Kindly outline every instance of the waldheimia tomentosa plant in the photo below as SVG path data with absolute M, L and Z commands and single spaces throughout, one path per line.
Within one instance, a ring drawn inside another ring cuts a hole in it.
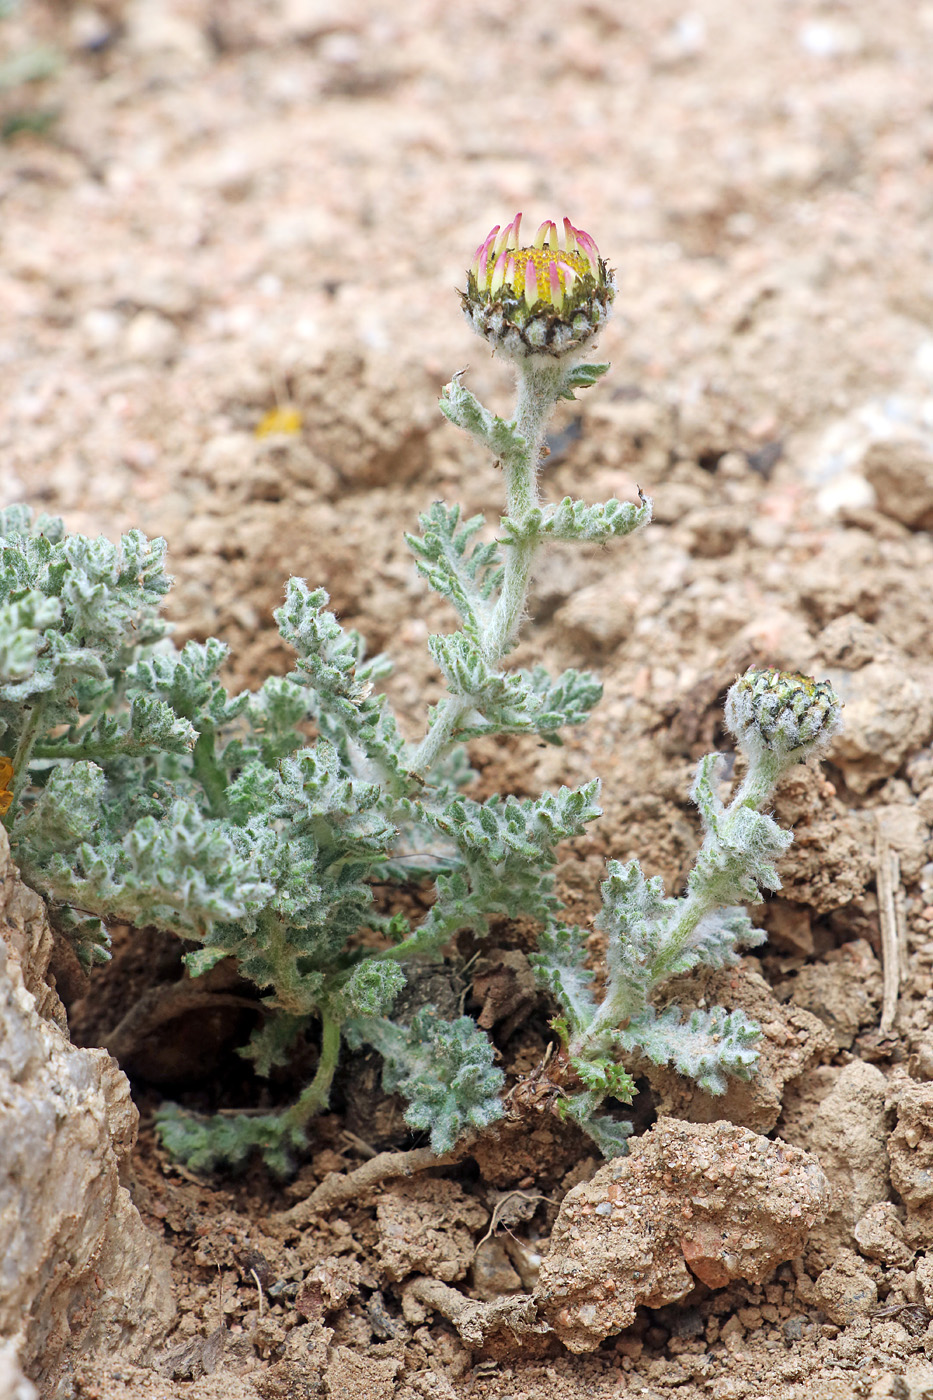
M 196 1168 L 241 1161 L 256 1148 L 276 1170 L 287 1170 L 313 1116 L 326 1106 L 342 1043 L 372 1045 L 383 1055 L 385 1085 L 408 1099 L 407 1121 L 441 1151 L 500 1116 L 502 1076 L 487 1038 L 467 1015 L 446 1023 L 428 1006 L 401 1021 L 390 1014 L 411 960 L 435 958 L 464 928 L 482 936 L 494 917 L 532 917 L 542 926 L 536 973 L 557 998 L 566 1077 L 561 1108 L 611 1153 L 621 1149 L 628 1126 L 596 1113 L 607 1095 L 630 1100 L 633 1085 L 620 1060 L 636 1051 L 675 1066 L 717 1093 L 727 1073 L 750 1074 L 758 1031 L 737 1012 L 654 1013 L 651 999 L 662 982 L 700 962 L 721 966 L 761 937 L 734 905 L 778 884 L 772 861 L 792 839 L 760 810 L 782 768 L 824 744 L 838 723 L 838 704 L 827 686 L 770 672 L 749 673 L 730 692 L 728 720 L 750 764 L 747 777 L 727 809 L 716 796 L 716 756 L 701 763 L 694 793 L 708 831 L 684 898 L 670 899 L 636 867 L 610 863 L 600 924 L 610 938 L 605 992 L 593 998 L 582 931 L 563 925 L 551 871 L 557 845 L 598 815 L 598 781 L 526 801 L 470 798 L 466 741 L 483 734 L 533 733 L 558 744 L 561 727 L 582 722 L 601 692 L 591 675 L 502 669 L 518 634 L 536 556 L 548 540 L 606 541 L 647 524 L 651 502 L 542 505 L 537 482 L 547 420 L 556 402 L 595 382 L 608 366 L 582 363 L 582 354 L 608 314 L 613 282 L 590 237 L 566 222 L 563 245 L 549 222 L 522 248 L 519 218 L 483 243 L 470 271 L 463 304 L 474 327 L 514 363 L 519 388 L 511 420 L 491 415 L 455 376 L 441 399 L 442 412 L 492 451 L 503 471 L 507 509 L 494 542 L 481 540 L 482 517 L 463 521 L 458 507 L 435 502 L 410 541 L 419 571 L 459 614 L 461 628 L 428 643 L 448 689 L 418 742 L 405 743 L 377 681 L 388 669 L 327 611 L 327 594 L 292 578 L 276 620 L 297 661 L 288 678 L 269 678 L 258 691 L 230 696 L 219 679 L 227 648 L 215 640 L 174 649 L 158 611 L 166 591 L 164 544 L 132 531 L 118 544 L 66 535 L 61 523 L 16 506 L 0 513 L 0 746 L 10 778 L 0 808 L 25 879 L 48 896 L 86 964 L 109 956 L 104 919 L 168 929 L 197 945 L 185 958 L 193 978 L 227 957 L 263 992 L 263 1020 L 245 1050 L 261 1075 L 285 1061 L 300 1034 L 319 1036 L 317 1073 L 294 1105 L 278 1113 L 200 1118 L 167 1108 L 159 1128 L 170 1151 Z M 417 921 L 379 912 L 372 887 L 431 880 L 434 902 Z

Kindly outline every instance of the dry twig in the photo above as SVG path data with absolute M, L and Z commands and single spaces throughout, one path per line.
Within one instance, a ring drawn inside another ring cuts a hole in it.
M 892 1034 L 896 1015 L 900 984 L 906 960 L 906 927 L 898 856 L 885 839 L 879 823 L 876 836 L 876 880 L 881 938 L 883 985 L 882 1008 L 879 1033 L 882 1037 Z

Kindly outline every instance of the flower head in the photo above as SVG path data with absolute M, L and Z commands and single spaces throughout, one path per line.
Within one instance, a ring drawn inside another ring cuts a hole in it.
M 607 321 L 614 292 L 612 277 L 591 236 L 564 219 L 563 246 L 554 221 L 544 221 L 530 245 L 520 245 L 520 212 L 506 228 L 495 227 L 481 244 L 468 271 L 467 293 L 461 294 L 464 311 L 477 333 L 516 359 L 534 355 L 560 356 L 579 349 Z
M 726 725 L 749 758 L 765 750 L 790 764 L 825 746 L 840 727 L 842 705 L 828 681 L 818 682 L 802 674 L 781 672 L 775 669 L 759 670 L 751 669 L 734 683 L 728 694 L 725 710 Z

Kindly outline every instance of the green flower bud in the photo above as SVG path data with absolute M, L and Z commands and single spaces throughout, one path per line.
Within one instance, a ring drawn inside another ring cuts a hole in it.
M 615 289 L 611 274 L 590 235 L 564 219 L 563 247 L 553 220 L 542 223 L 531 246 L 520 246 L 521 213 L 503 230 L 497 224 L 478 249 L 468 274 L 467 292 L 461 294 L 463 308 L 475 331 L 500 350 L 516 360 L 534 356 L 560 357 L 579 350 L 606 323 Z
M 799 760 L 825 746 L 840 727 L 842 704 L 827 681 L 819 682 L 799 673 L 751 669 L 734 683 L 728 694 L 725 709 L 726 724 L 742 750 L 750 759 L 767 752 L 781 760 L 782 766 Z

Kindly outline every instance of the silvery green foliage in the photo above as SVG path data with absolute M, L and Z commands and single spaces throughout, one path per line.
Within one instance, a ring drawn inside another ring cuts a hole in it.
M 658 1011 L 652 1002 L 666 982 L 701 965 L 718 968 L 736 963 L 739 948 L 760 945 L 765 935 L 754 927 L 739 902 L 757 902 L 762 892 L 781 888 L 774 861 L 787 850 L 793 836 L 758 808 L 766 803 L 781 772 L 823 747 L 839 727 L 841 707 L 829 684 L 773 671 L 750 671 L 731 687 L 726 708 L 727 722 L 748 764 L 748 773 L 727 807 L 718 792 L 724 759 L 712 754 L 700 761 L 692 791 L 706 832 L 682 897 L 667 897 L 660 878 L 646 878 L 637 862 L 608 861 L 608 877 L 602 886 L 603 909 L 595 924 L 607 937 L 605 988 L 600 1002 L 593 995 L 583 932 L 554 922 L 542 936 L 532 960 L 539 979 L 562 1008 L 557 1022 L 570 1070 L 584 1088 L 566 1098 L 565 1112 L 593 1135 L 605 1151 L 609 1120 L 595 1115 L 607 1096 L 631 1102 L 635 1084 L 616 1060 L 641 1055 L 658 1065 L 669 1065 L 713 1095 L 724 1093 L 729 1075 L 747 1080 L 755 1070 L 760 1029 L 740 1012 L 716 1007 L 684 1013 L 675 1005 Z
M 295 653 L 294 670 L 251 693 L 229 695 L 220 676 L 228 652 L 217 640 L 174 648 L 157 611 L 170 583 L 163 570 L 164 545 L 132 532 L 118 544 L 66 535 L 61 524 L 16 507 L 0 517 L 0 748 L 14 761 L 15 800 L 5 821 L 24 877 L 51 900 L 58 925 L 87 966 L 108 956 L 105 919 L 170 930 L 188 940 L 187 971 L 196 977 L 227 957 L 263 991 L 263 1020 L 244 1051 L 263 1075 L 286 1062 L 299 1035 L 321 1037 L 319 1073 L 294 1105 L 281 1113 L 197 1118 L 168 1107 L 161 1116 L 163 1139 L 175 1154 L 199 1168 L 239 1162 L 256 1149 L 275 1170 L 284 1170 L 306 1140 L 306 1123 L 325 1106 L 343 1035 L 367 1040 L 385 1054 L 385 1084 L 409 1098 L 408 1121 L 442 1151 L 462 1133 L 499 1117 L 502 1076 L 487 1038 L 467 1016 L 445 1023 L 424 1007 L 406 1024 L 390 1018 L 410 958 L 434 957 L 464 928 L 482 935 L 496 916 L 549 919 L 559 912 L 552 875 L 557 843 L 580 832 L 598 812 L 596 782 L 529 800 L 493 797 L 480 803 L 459 789 L 473 776 L 459 740 L 474 733 L 535 732 L 555 742 L 559 726 L 580 721 L 601 692 L 592 678 L 572 671 L 554 681 L 541 669 L 507 676 L 480 653 L 483 608 L 494 608 L 500 575 L 495 545 L 476 544 L 477 521 L 461 526 L 457 510 L 435 505 L 413 545 L 418 563 L 462 613 L 464 631 L 434 642 L 469 704 L 427 771 L 417 771 L 386 700 L 373 685 L 388 670 L 384 658 L 366 659 L 361 637 L 342 628 L 327 607 L 327 594 L 292 579 L 277 617 L 281 635 Z M 374 900 L 374 885 L 414 879 L 431 879 L 435 898 L 420 921 L 381 914 Z
M 431 1008 L 421 1008 L 407 1025 L 397 1025 L 384 1018 L 376 1021 L 363 1017 L 349 1022 L 346 1035 L 351 1046 L 366 1041 L 377 1049 L 384 1059 L 383 1086 L 388 1093 L 399 1091 L 409 1102 L 405 1121 L 413 1128 L 430 1133 L 431 1149 L 439 1154 L 450 1150 L 466 1130 L 484 1128 L 500 1116 L 497 1094 L 503 1078 L 493 1065 L 493 1045 L 477 1035 L 475 1023 L 465 1015 L 450 1023 L 439 1020 Z
M 684 897 L 672 899 L 636 865 L 610 861 L 599 925 L 609 940 L 605 990 L 595 999 L 581 931 L 564 926 L 552 876 L 557 847 L 599 814 L 597 781 L 531 799 L 471 797 L 465 742 L 478 735 L 533 734 L 557 743 L 561 727 L 582 722 L 602 691 L 591 675 L 503 669 L 521 625 L 536 555 L 549 540 L 609 541 L 645 526 L 652 503 L 541 503 L 537 485 L 546 421 L 555 403 L 594 383 L 607 368 L 530 354 L 521 361 L 515 419 L 497 419 L 455 377 L 441 401 L 445 414 L 498 456 L 508 505 L 494 542 L 480 540 L 481 519 L 462 521 L 458 507 L 435 503 L 410 542 L 419 571 L 458 614 L 460 631 L 430 638 L 430 652 L 446 688 L 419 742 L 405 743 L 386 696 L 374 688 L 389 666 L 329 612 L 327 593 L 292 578 L 275 620 L 296 661 L 289 676 L 269 678 L 255 693 L 229 694 L 220 676 L 228 653 L 218 640 L 173 647 L 158 611 L 166 591 L 163 544 L 131 531 L 119 544 L 66 535 L 61 523 L 17 507 L 0 513 L 0 754 L 13 764 L 5 823 L 24 878 L 46 895 L 85 966 L 108 956 L 104 919 L 170 930 L 190 942 L 186 969 L 196 978 L 227 957 L 262 993 L 262 1021 L 243 1051 L 263 1076 L 288 1061 L 300 1036 L 313 1036 L 320 1046 L 317 1071 L 294 1103 L 280 1112 L 195 1118 L 168 1106 L 160 1116 L 163 1139 L 177 1157 L 202 1168 L 241 1162 L 255 1149 L 279 1172 L 306 1143 L 308 1122 L 326 1106 L 343 1039 L 370 1043 L 383 1054 L 385 1087 L 408 1098 L 407 1121 L 440 1151 L 501 1116 L 501 1076 L 488 1039 L 467 1016 L 445 1023 L 427 1006 L 401 1021 L 391 1014 L 410 959 L 436 958 L 460 931 L 483 936 L 495 917 L 533 919 L 543 927 L 536 970 L 563 1010 L 558 1022 L 569 1078 L 563 1108 L 609 1155 L 623 1149 L 628 1126 L 598 1112 L 607 1098 L 630 1100 L 635 1086 L 623 1062 L 634 1053 L 674 1067 L 714 1092 L 754 1068 L 757 1031 L 739 1012 L 657 1010 L 653 1001 L 665 981 L 698 965 L 724 966 L 761 937 L 738 905 L 780 885 L 774 863 L 792 838 L 761 811 L 781 770 L 825 742 L 839 720 L 832 692 L 803 678 L 752 672 L 733 688 L 727 715 L 750 769 L 728 807 L 718 797 L 718 756 L 702 761 L 693 791 L 707 831 Z M 420 918 L 381 912 L 374 890 L 430 880 L 433 898 Z

